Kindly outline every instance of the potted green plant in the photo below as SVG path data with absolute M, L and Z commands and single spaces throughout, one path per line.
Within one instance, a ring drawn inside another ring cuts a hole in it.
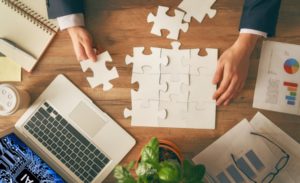
M 125 166 L 118 165 L 114 170 L 114 176 L 118 183 L 201 183 L 203 179 L 205 172 L 205 167 L 202 165 L 194 165 L 191 161 L 182 159 L 176 150 L 176 148 L 170 148 L 166 147 L 166 143 L 162 143 L 160 144 L 157 138 L 152 138 L 148 144 L 142 149 L 141 156 L 138 162 L 135 170 L 136 176 L 132 175 L 133 169 L 135 162 L 133 161 Z

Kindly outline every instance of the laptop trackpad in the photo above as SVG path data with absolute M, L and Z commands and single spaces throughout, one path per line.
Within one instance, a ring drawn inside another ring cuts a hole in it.
M 106 123 L 100 115 L 98 114 L 90 107 L 85 103 L 82 100 L 73 110 L 69 116 L 77 125 L 91 137 L 94 137 L 102 128 Z

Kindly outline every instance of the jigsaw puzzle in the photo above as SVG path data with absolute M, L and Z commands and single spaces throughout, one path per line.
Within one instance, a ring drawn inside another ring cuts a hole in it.
M 91 60 L 89 60 L 81 61 L 80 64 L 83 71 L 84 72 L 85 72 L 89 69 L 91 69 L 93 72 L 93 77 L 87 77 L 87 79 L 91 87 L 94 88 L 102 84 L 103 86 L 103 90 L 106 91 L 107 91 L 113 88 L 113 85 L 109 81 L 119 77 L 118 73 L 116 68 L 114 67 L 110 70 L 108 70 L 106 66 L 106 62 L 112 62 L 112 59 L 108 51 L 106 51 L 97 56 L 97 60 L 98 61 L 94 62 Z
M 215 127 L 216 102 L 211 98 L 217 87 L 212 84 L 212 77 L 216 67 L 217 59 L 217 49 L 206 49 L 207 55 L 201 57 L 199 54 L 200 49 L 180 49 L 181 42 L 173 41 L 171 49 L 161 48 L 161 54 L 158 53 L 160 48 L 151 49 L 154 55 L 147 57 L 142 54 L 144 48 L 134 49 L 134 57 L 126 56 L 126 63 L 133 63 L 132 83 L 138 82 L 139 86 L 139 91 L 131 90 L 132 110 L 124 109 L 124 115 L 127 119 L 130 115 L 132 119 L 132 126 L 170 127 L 177 128 L 192 128 L 201 129 L 199 128 L 211 129 Z M 166 58 L 168 58 L 168 64 L 163 64 Z M 153 64 L 147 62 L 155 62 Z M 146 60 L 143 62 L 143 57 Z M 157 58 L 159 54 L 160 58 Z
M 151 13 L 148 15 L 147 20 L 148 23 L 152 22 L 154 23 L 152 28 L 151 33 L 158 36 L 161 36 L 161 30 L 165 29 L 169 31 L 169 33 L 167 37 L 169 39 L 173 39 L 178 40 L 178 38 L 180 30 L 184 31 L 182 32 L 187 32 L 188 28 L 188 23 L 183 23 L 184 12 L 178 10 L 174 10 L 175 14 L 175 16 L 170 16 L 166 14 L 169 10 L 169 8 L 164 6 L 159 6 L 157 12 L 156 16 Z
M 198 21 L 200 24 L 206 15 L 210 16 L 209 17 L 209 18 L 213 18 L 216 14 L 216 10 L 215 9 L 211 9 L 211 7 L 215 2 L 217 0 L 183 0 L 179 5 L 178 7 L 186 12 L 186 14 L 184 17 L 184 21 L 189 22 L 191 21 L 191 17 L 192 17 Z
M 161 65 L 167 65 L 168 63 L 168 59 L 165 55 L 165 57 L 161 57 L 161 48 L 150 48 L 150 49 L 152 53 L 148 55 L 146 55 L 142 52 L 144 52 L 144 47 L 135 47 L 133 50 L 133 56 L 131 56 L 127 55 L 125 59 L 126 64 L 133 64 L 133 73 L 144 73 L 144 70 L 148 69 L 147 72 L 150 73 L 155 74 L 159 74 L 160 72 Z

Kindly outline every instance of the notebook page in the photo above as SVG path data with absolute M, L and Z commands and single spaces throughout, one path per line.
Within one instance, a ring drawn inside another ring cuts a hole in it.
M 11 7 L 7 6 L 4 1 L 0 1 L 0 23 L 1 27 L 0 32 L 0 37 L 6 39 L 15 43 L 19 47 L 34 57 L 38 60 L 41 56 L 45 50 L 52 39 L 56 35 L 53 33 L 51 34 L 47 32 L 33 22 L 26 18 L 22 15 L 11 8 Z M 13 60 L 18 63 L 22 63 L 22 57 L 17 60 Z M 25 69 L 29 71 L 33 68 Z M 20 65 L 24 68 L 22 64 Z M 30 67 L 34 66 L 31 65 Z

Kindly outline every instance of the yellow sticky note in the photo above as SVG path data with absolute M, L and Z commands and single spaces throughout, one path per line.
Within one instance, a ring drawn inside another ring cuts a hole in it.
M 0 82 L 3 81 L 21 81 L 21 67 L 17 64 L 6 57 L 0 57 Z

